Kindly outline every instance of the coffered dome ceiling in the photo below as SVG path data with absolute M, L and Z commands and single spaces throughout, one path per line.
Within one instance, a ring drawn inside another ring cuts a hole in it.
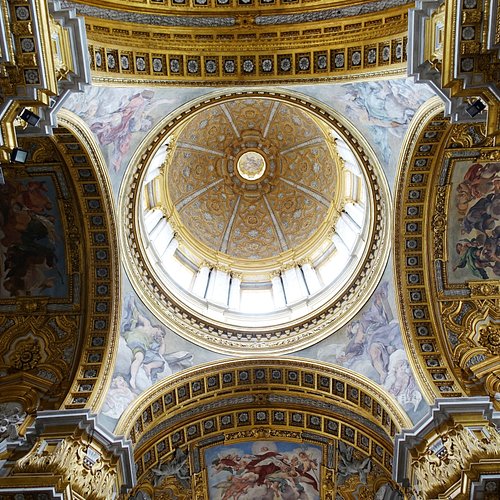
M 340 198 L 336 189 L 339 176 L 340 161 L 332 154 L 333 138 L 307 112 L 285 103 L 269 99 L 240 99 L 214 106 L 195 115 L 175 137 L 166 180 L 169 208 L 178 221 L 177 228 L 186 240 L 197 241 L 203 245 L 202 251 L 207 258 L 213 252 L 226 254 L 233 261 L 244 260 L 257 261 L 262 259 L 287 260 L 283 255 L 290 252 L 301 253 L 300 246 L 318 244 L 322 234 L 318 232 L 335 213 L 335 202 Z
M 234 354 L 290 352 L 311 344 L 335 331 L 358 311 L 370 295 L 384 268 L 388 253 L 387 238 L 389 229 L 380 222 L 387 219 L 390 202 L 385 177 L 363 138 L 340 118 L 297 96 L 284 93 L 248 90 L 229 94 L 214 93 L 211 98 L 192 103 L 161 122 L 137 152 L 126 175 L 120 197 L 121 213 L 126 220 L 122 225 L 122 244 L 128 270 L 135 288 L 148 307 L 177 333 L 213 349 Z

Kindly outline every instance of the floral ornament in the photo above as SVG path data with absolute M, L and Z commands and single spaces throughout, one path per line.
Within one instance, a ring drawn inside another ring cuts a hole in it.
M 500 354 L 500 325 L 490 324 L 480 328 L 479 331 L 480 336 L 479 341 L 480 345 L 484 347 L 491 353 L 494 355 Z
M 325 55 L 319 55 L 317 59 L 317 67 L 322 70 L 327 68 L 327 56 Z
M 180 63 L 179 59 L 171 59 L 170 62 L 170 71 L 174 73 L 178 73 L 180 70 Z
M 40 351 L 40 347 L 39 343 L 35 340 L 28 340 L 30 341 L 21 342 L 17 347 L 11 358 L 11 362 L 13 367 L 19 370 L 28 370 L 32 369 L 39 363 L 42 358 Z
M 335 67 L 339 68 L 344 66 L 344 55 L 343 53 L 339 53 L 335 55 L 335 61 L 334 59 Z
M 358 51 L 356 51 L 352 53 L 352 64 L 356 66 L 361 64 L 361 53 Z
M 120 61 L 121 61 L 121 65 L 122 69 L 127 70 L 129 69 L 129 59 L 126 55 L 122 55 Z M 109 61 L 108 64 L 109 66 Z
M 144 58 L 142 57 L 137 57 L 136 60 L 136 67 L 138 71 L 144 71 L 146 68 L 146 63 Z
M 261 63 L 262 70 L 265 72 L 271 72 L 273 68 L 273 61 L 270 59 L 263 59 Z
M 34 69 L 29 69 L 24 71 L 24 75 L 26 83 L 29 84 L 38 84 L 39 82 L 39 77 L 38 70 Z
M 153 70 L 156 72 L 161 72 L 163 68 L 163 64 L 161 59 L 159 58 L 153 58 Z
M 224 63 L 224 71 L 227 73 L 234 73 L 235 69 L 235 64 L 234 60 L 226 60 Z

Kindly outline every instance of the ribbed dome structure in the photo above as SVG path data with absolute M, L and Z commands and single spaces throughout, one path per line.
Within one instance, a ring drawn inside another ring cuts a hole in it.
M 283 102 L 264 98 L 260 99 L 240 99 L 217 105 L 200 112 L 190 120 L 176 137 L 167 176 L 168 197 L 183 226 L 194 238 L 213 251 L 227 254 L 230 258 L 255 260 L 276 258 L 280 254 L 297 248 L 312 238 L 327 216 L 335 196 L 339 165 L 332 153 L 333 140 L 323 128 L 305 111 Z

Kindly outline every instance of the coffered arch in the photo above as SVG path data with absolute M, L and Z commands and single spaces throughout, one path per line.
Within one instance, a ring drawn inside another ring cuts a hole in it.
M 487 137 L 484 124 L 452 124 L 443 116 L 442 105 L 434 98 L 416 115 L 413 127 L 408 133 L 402 154 L 396 197 L 395 222 L 395 262 L 397 291 L 402 315 L 403 332 L 408 354 L 421 386 L 430 402 L 436 397 L 453 397 L 489 394 L 493 396 L 499 392 L 498 361 L 498 301 L 499 275 L 496 257 L 498 234 L 497 187 L 500 180 L 499 156 L 492 139 Z
M 298 448 L 317 447 L 322 465 L 316 472 L 321 475 L 324 498 L 335 491 L 349 498 L 360 480 L 372 494 L 384 482 L 389 483 L 393 450 L 392 437 L 411 422 L 392 397 L 374 383 L 354 372 L 315 362 L 307 362 L 294 358 L 271 359 L 262 358 L 228 361 L 202 366 L 161 381 L 141 396 L 120 419 L 116 430 L 132 440 L 139 488 L 158 495 L 174 492 L 184 499 L 195 492 L 202 498 L 210 491 L 209 481 L 215 464 L 210 460 L 217 445 L 219 458 L 228 450 L 254 442 L 261 443 L 264 448 L 295 443 Z M 181 454 L 189 466 L 191 481 L 184 483 L 174 474 L 161 474 L 161 469 Z M 358 465 L 372 456 L 368 477 L 345 474 L 345 461 L 356 460 Z
M 3 166 L 6 182 L 2 187 L 2 266 L 5 272 L 2 276 L 0 298 L 0 323 L 2 331 L 0 347 L 0 384 L 3 403 L 17 402 L 27 414 L 46 409 L 72 409 L 85 408 L 98 409 L 108 386 L 118 334 L 119 306 L 119 285 L 118 250 L 111 195 L 105 164 L 99 149 L 86 125 L 70 112 L 60 112 L 59 124 L 52 137 L 23 138 L 19 144 L 28 152 L 28 161 L 22 166 Z

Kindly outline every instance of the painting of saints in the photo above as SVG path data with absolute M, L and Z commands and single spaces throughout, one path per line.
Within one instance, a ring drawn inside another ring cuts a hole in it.
M 133 399 L 156 382 L 176 372 L 193 365 L 193 354 L 185 351 L 169 351 L 168 330 L 163 326 L 152 321 L 149 315 L 131 293 L 126 296 L 125 300 L 122 323 L 115 370 L 110 388 L 106 397 L 102 413 L 110 418 L 117 419 Z
M 500 227 L 499 223 L 500 215 L 500 162 L 492 162 L 490 163 L 474 163 L 469 166 L 463 176 L 458 179 L 455 195 L 455 208 L 458 214 L 460 238 L 456 241 L 454 249 L 456 254 L 451 270 L 454 275 L 466 279 L 497 279 L 500 275 Z
M 318 359 L 344 366 L 365 375 L 381 385 L 393 395 L 410 415 L 416 414 L 417 410 L 423 411 L 423 405 L 419 405 L 423 399 L 412 373 L 403 345 L 399 323 L 393 314 L 388 298 L 388 281 L 383 281 L 374 293 L 367 307 L 357 318 L 349 323 L 345 331 L 348 340 L 347 344 L 333 343 L 323 346 L 318 352 Z
M 67 293 L 63 275 L 64 269 L 64 248 L 59 236 L 63 233 L 53 180 L 49 177 L 34 177 L 29 179 L 9 180 L 0 187 L 0 298 L 29 295 L 46 295 L 53 296 Z
M 294 443 L 263 441 L 240 443 L 238 449 L 230 449 L 224 446 L 216 447 L 207 451 L 206 458 L 208 466 L 208 472 L 211 500 L 226 500 L 236 498 L 240 500 L 260 499 L 264 500 L 287 499 L 319 500 L 319 488 L 320 482 L 319 471 L 321 460 L 321 448 L 309 445 L 301 448 Z

